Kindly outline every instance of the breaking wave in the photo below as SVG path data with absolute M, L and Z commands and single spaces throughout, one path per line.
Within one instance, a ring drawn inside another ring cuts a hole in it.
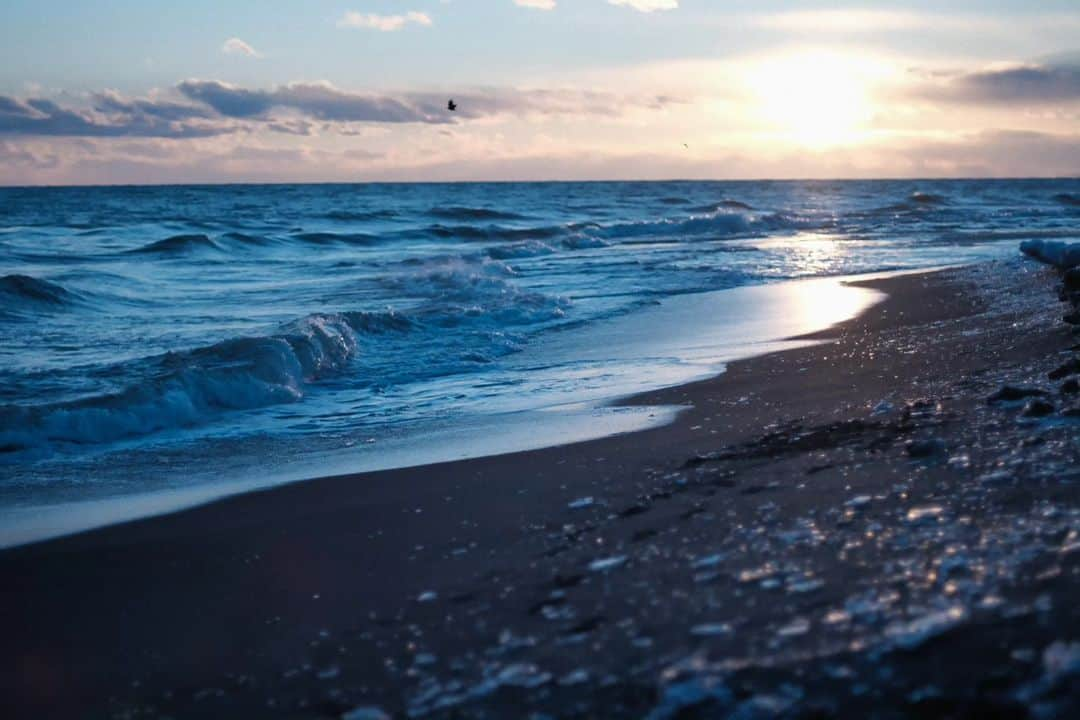
M 112 441 L 171 428 L 196 425 L 223 411 L 253 408 L 301 400 L 308 384 L 343 371 L 360 350 L 360 335 L 409 331 L 412 321 L 398 313 L 373 313 L 314 314 L 286 325 L 273 335 L 235 338 L 185 352 L 173 352 L 135 363 L 151 365 L 147 379 L 119 392 L 85 398 L 81 400 L 29 407 L 13 405 L 0 407 L 0 450 L 12 452 L 54 443 L 92 444 Z M 117 373 L 138 375 L 138 369 L 119 367 Z
M 803 229 L 821 229 L 832 225 L 832 220 L 820 220 L 781 213 L 755 215 L 739 212 L 724 211 L 711 214 L 694 216 L 684 219 L 647 221 L 588 227 L 581 229 L 584 234 L 607 240 L 622 240 L 655 237 L 726 237 L 765 232 L 778 232 Z
M 413 311 L 425 324 L 444 327 L 481 323 L 496 332 L 514 326 L 535 325 L 563 318 L 570 301 L 560 296 L 552 296 L 523 289 L 513 281 L 518 272 L 504 262 L 488 258 L 478 262 L 458 257 L 445 257 L 412 262 L 410 272 L 385 278 L 385 286 L 409 295 L 424 298 L 424 304 Z

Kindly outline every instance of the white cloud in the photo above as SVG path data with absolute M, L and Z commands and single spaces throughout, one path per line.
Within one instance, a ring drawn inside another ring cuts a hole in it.
M 425 26 L 430 26 L 434 23 L 431 18 L 426 12 L 410 11 L 403 14 L 389 15 L 383 15 L 371 13 L 363 13 L 355 11 L 347 11 L 337 23 L 338 28 L 372 29 L 384 32 L 398 31 L 410 23 Z
M 221 49 L 222 53 L 232 55 L 244 55 L 249 57 L 258 58 L 263 56 L 249 44 L 237 37 L 231 37 L 223 45 Z
M 515 4 L 521 7 L 524 7 L 543 10 L 553 10 L 556 6 L 556 0 L 514 0 Z
M 678 0 L 607 0 L 610 4 L 618 6 L 625 6 L 644 13 L 650 13 L 656 11 L 673 10 L 679 8 Z

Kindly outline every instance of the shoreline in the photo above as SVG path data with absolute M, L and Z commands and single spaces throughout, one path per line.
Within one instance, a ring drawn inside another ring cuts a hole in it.
M 551 393 L 543 405 L 463 418 L 455 424 L 361 448 L 330 450 L 272 471 L 193 485 L 168 485 L 146 492 L 0 509 L 0 549 L 12 548 L 177 512 L 245 493 L 329 477 L 420 467 L 462 460 L 551 448 L 652 429 L 672 422 L 684 408 L 676 405 L 641 406 L 633 397 L 717 377 L 729 363 L 804 345 L 809 337 L 848 319 L 884 300 L 883 295 L 857 286 L 860 281 L 932 272 L 941 267 L 816 278 L 803 278 L 673 297 L 656 307 L 611 319 L 589 329 L 596 337 L 601 367 L 620 380 L 585 381 L 585 396 Z M 682 360 L 680 367 L 663 369 L 667 376 L 645 380 L 651 361 L 671 355 Z M 754 309 L 734 322 L 703 324 L 699 316 L 729 316 L 749 306 Z M 535 354 L 515 360 L 525 366 L 559 361 Z M 580 338 L 560 352 L 581 361 Z M 618 358 L 606 359 L 602 347 L 620 346 Z M 553 343 L 568 345 L 560 335 Z M 820 312 L 822 319 L 805 317 Z M 657 333 L 671 335 L 659 341 Z M 454 451 L 438 449 L 452 444 Z M 831 301 L 824 308 L 820 297 Z M 620 383 L 624 390 L 612 393 Z
M 1004 290 L 1019 305 L 1001 309 L 976 291 L 980 267 L 870 281 L 889 297 L 852 320 L 806 338 L 836 340 L 732 362 L 719 377 L 634 396 L 634 405 L 691 405 L 670 425 L 582 443 L 420 467 L 311 480 L 240 495 L 168 515 L 1 551 L 0 572 L 16 580 L 0 592 L 0 627 L 9 641 L 0 683 L 12 717 L 119 716 L 123 715 L 344 717 L 359 707 L 394 715 L 491 717 L 530 711 L 566 716 L 674 717 L 687 707 L 814 707 L 836 698 L 829 715 L 865 717 L 869 708 L 906 703 L 927 716 L 983 702 L 1039 700 L 1065 675 L 1050 677 L 1043 658 L 1061 633 L 1067 661 L 1080 627 L 1072 599 L 1078 585 L 1077 498 L 1059 470 L 1040 479 L 1034 471 L 1077 459 L 1068 419 L 1024 424 L 984 400 L 1003 380 L 1035 382 L 1074 341 L 1068 332 L 1033 313 L 1031 298 L 1052 309 L 1050 271 L 1012 263 Z M 995 538 L 1021 546 L 1024 538 L 1008 534 L 1021 516 L 1032 529 L 1051 561 L 1015 565 Z M 997 675 L 998 689 L 971 686 L 958 671 Z M 1016 446 L 1025 465 L 1006 462 Z M 975 543 L 972 531 L 993 533 Z

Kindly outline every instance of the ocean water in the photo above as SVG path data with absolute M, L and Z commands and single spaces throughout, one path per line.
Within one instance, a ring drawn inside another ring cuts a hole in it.
M 748 320 L 783 294 L 761 292 L 786 281 L 955 264 L 1015 253 L 1020 240 L 1080 240 L 1080 180 L 972 181 L 847 181 L 297 185 L 0 189 L 0 526 L 19 509 L 119 498 L 234 482 L 242 478 L 313 474 L 491 451 L 638 427 L 645 411 L 598 411 L 605 399 L 717 370 L 720 346 L 755 347 L 788 331 L 782 306 L 761 322 Z M 836 320 L 829 314 L 859 301 L 837 294 L 835 302 L 819 303 L 809 325 Z

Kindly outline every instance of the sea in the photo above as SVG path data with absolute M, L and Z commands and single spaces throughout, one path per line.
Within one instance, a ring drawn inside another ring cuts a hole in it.
M 633 430 L 668 421 L 678 409 L 613 406 L 617 398 L 722 372 L 725 361 L 784 346 L 783 339 L 845 319 L 881 298 L 838 282 L 848 276 L 954 265 L 1015 255 L 1023 240 L 1080 240 L 1080 179 L 1042 180 L 501 183 L 0 188 L 0 544 L 14 544 L 181 507 L 228 494 L 307 477 L 411 465 L 538 447 Z

